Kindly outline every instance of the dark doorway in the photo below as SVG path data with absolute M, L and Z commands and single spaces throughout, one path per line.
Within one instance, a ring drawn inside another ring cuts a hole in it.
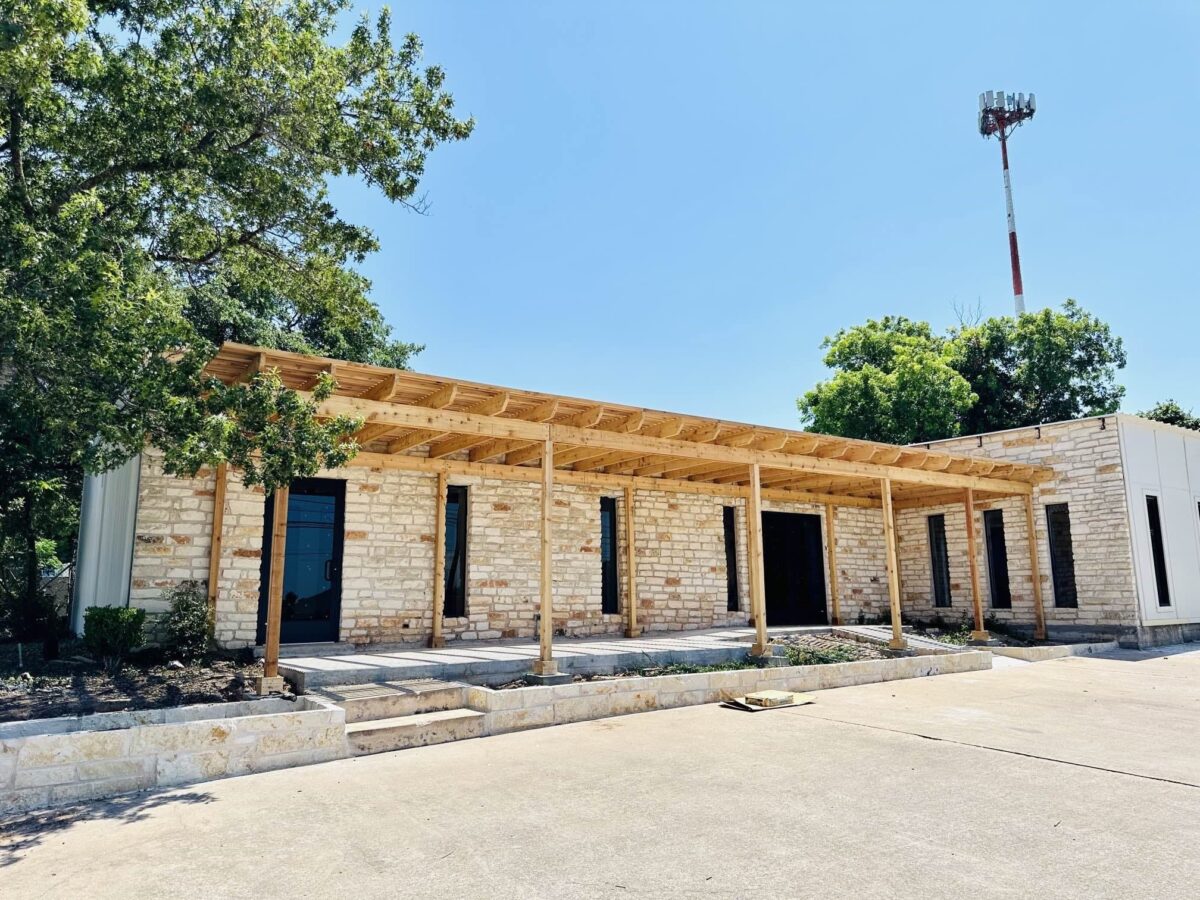
M 764 512 L 762 516 L 767 624 L 771 626 L 828 624 L 821 519 L 818 515 Z
M 344 481 L 329 479 L 301 479 L 292 483 L 289 494 L 284 569 L 282 614 L 280 643 L 337 642 L 339 635 L 342 557 L 344 534 Z M 265 639 L 268 582 L 273 528 L 273 495 L 266 499 L 257 642 L 261 644 Z

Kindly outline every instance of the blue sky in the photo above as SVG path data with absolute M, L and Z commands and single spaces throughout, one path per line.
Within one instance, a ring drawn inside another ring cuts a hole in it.
M 1200 5 L 1193 3 L 818 4 L 794 2 L 478 2 L 426 0 L 393 5 L 395 29 L 420 33 L 430 62 L 444 66 L 459 111 L 478 119 L 472 139 L 434 152 L 424 182 L 432 211 L 417 217 L 356 185 L 338 184 L 333 197 L 347 216 L 376 230 L 384 249 L 362 266 L 397 336 L 428 345 L 413 365 L 418 370 L 493 383 L 781 426 L 796 426 L 795 397 L 825 375 L 819 343 L 838 328 L 890 313 L 951 325 L 957 304 L 1005 315 L 1012 309 L 999 150 L 974 130 L 979 91 L 1036 91 L 1039 113 L 1009 144 L 1027 305 L 1033 310 L 1074 296 L 1126 340 L 1127 411 L 1168 396 L 1200 408 L 1196 374 L 1200 264 L 1200 124 Z

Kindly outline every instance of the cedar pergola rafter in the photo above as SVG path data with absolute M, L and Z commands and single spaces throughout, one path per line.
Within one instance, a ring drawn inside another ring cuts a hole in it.
M 310 392 L 323 372 L 336 378 L 335 395 L 318 405 L 321 414 L 361 416 L 364 423 L 356 437 L 363 448 L 361 462 L 383 455 L 404 458 L 425 445 L 428 459 L 484 465 L 510 473 L 540 465 L 547 446 L 554 448 L 554 468 L 566 476 L 588 475 L 632 483 L 661 483 L 665 489 L 683 490 L 685 485 L 738 492 L 750 484 L 751 466 L 758 466 L 759 490 L 850 505 L 881 502 L 881 478 L 889 479 L 896 509 L 944 502 L 956 492 L 970 489 L 978 499 L 1027 494 L 1050 474 L 1044 467 L 952 454 L 920 447 L 904 447 L 729 422 L 483 385 L 409 372 L 227 343 L 209 366 L 209 372 L 233 384 L 270 369 L 276 370 L 287 387 Z

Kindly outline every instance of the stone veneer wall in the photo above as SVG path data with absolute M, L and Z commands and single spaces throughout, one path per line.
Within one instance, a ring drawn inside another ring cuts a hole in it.
M 346 511 L 340 640 L 358 644 L 424 641 L 430 633 L 436 477 L 432 474 L 350 466 L 329 476 L 346 480 Z M 744 499 L 640 489 L 635 492 L 639 623 L 648 630 L 674 630 L 748 624 L 749 604 Z M 443 630 L 448 640 L 534 637 L 538 609 L 540 494 L 539 484 L 476 476 L 450 476 L 450 483 L 468 486 L 467 617 L 446 619 Z M 575 636 L 622 633 L 627 605 L 623 492 L 618 489 L 559 484 L 555 491 L 553 538 L 556 630 Z M 186 579 L 207 580 L 214 480 L 210 471 L 188 480 L 165 475 L 153 455 L 143 456 L 131 588 L 132 603 L 160 613 L 162 591 Z M 232 649 L 255 643 L 266 497 L 260 488 L 248 489 L 232 475 L 227 488 L 216 628 L 217 642 Z M 878 618 L 888 609 L 880 511 L 840 507 L 836 519 L 843 622 Z M 618 497 L 619 615 L 602 615 L 599 545 L 599 497 Z M 722 509 L 726 504 L 736 507 L 739 611 L 728 612 Z M 823 514 L 822 506 L 765 500 L 763 509 Z
M 1052 466 L 1058 477 L 1035 489 L 1035 520 L 1046 622 L 1051 630 L 1103 631 L 1137 626 L 1138 616 L 1126 499 L 1116 418 L 1110 418 L 1103 429 L 1098 418 L 1049 425 L 1029 428 L 937 442 L 934 449 Z M 963 505 L 954 505 L 901 511 L 898 515 L 899 551 L 904 614 L 930 620 L 939 614 L 951 622 L 972 616 L 972 608 Z M 977 504 L 976 520 L 978 563 L 985 613 L 1001 621 L 1028 625 L 1034 621 L 1031 572 L 1023 501 L 1016 498 Z M 1046 504 L 1068 502 L 1079 608 L 1056 607 L 1051 576 L 1045 512 Z M 992 609 L 981 511 L 993 508 L 1003 510 L 1012 603 L 1012 610 Z M 933 607 L 926 519 L 936 513 L 944 513 L 950 567 L 952 604 L 949 609 Z

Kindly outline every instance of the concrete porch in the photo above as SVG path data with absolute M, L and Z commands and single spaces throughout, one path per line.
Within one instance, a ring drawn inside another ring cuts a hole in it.
M 437 649 L 409 646 L 398 646 L 340 652 L 341 644 L 329 651 L 280 659 L 278 671 L 302 692 L 323 686 L 372 683 L 423 678 L 481 683 L 513 679 L 530 672 L 539 655 L 538 641 L 520 640 L 461 642 Z M 588 638 L 556 638 L 552 648 L 560 672 L 572 674 L 605 673 L 622 669 L 672 663 L 710 665 L 735 659 L 749 653 L 756 636 L 752 627 L 733 627 L 697 631 L 646 633 L 633 639 L 617 635 Z M 768 628 L 768 636 L 801 633 L 830 633 L 831 625 L 818 626 Z

